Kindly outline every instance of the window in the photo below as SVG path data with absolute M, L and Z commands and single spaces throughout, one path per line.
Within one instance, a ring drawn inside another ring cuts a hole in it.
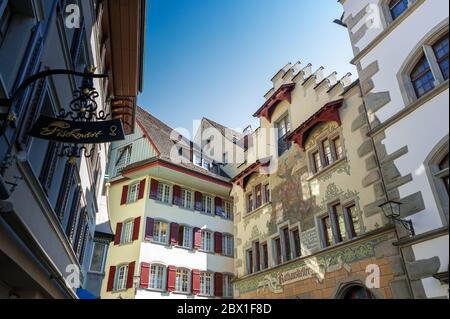
M 181 195 L 182 205 L 184 208 L 191 209 L 193 208 L 192 199 L 193 198 L 192 193 L 191 191 L 184 189 L 181 190 Z
M 437 43 L 433 45 L 433 50 L 435 55 L 441 71 L 445 81 L 449 79 L 449 41 L 448 34 L 439 39 Z
M 251 193 L 247 195 L 247 210 L 248 212 L 252 212 L 254 210 L 253 201 L 253 193 L 252 195 Z
M 262 204 L 262 188 L 261 184 L 260 184 L 255 187 L 255 200 L 256 198 L 255 205 L 255 209 L 259 208 Z
M 213 252 L 213 236 L 212 232 L 208 231 L 202 231 L 201 234 L 201 249 L 206 252 Z
M 256 260 L 255 258 L 255 271 L 257 272 L 261 270 L 261 266 L 260 249 L 260 244 L 258 241 L 254 243 L 254 248 Z
M 223 153 L 223 157 L 222 162 L 224 164 L 228 164 L 229 159 L 229 155 L 228 152 L 224 152 L 226 153 Z
M 103 243 L 98 242 L 94 242 L 94 244 L 91 261 L 90 270 L 92 272 L 99 273 L 103 273 L 104 269 L 104 265 L 107 249 L 107 245 Z
M 128 271 L 128 265 L 123 265 L 119 267 L 117 272 L 116 273 L 115 283 L 114 287 L 114 291 L 124 290 L 126 287 L 126 283 Z
M 327 247 L 331 246 L 333 242 L 333 234 L 331 226 L 330 218 L 331 217 L 327 216 L 323 218 L 322 217 L 321 223 L 322 221 L 322 226 L 324 237 L 324 246 Z
M 224 210 L 225 216 L 223 216 L 227 219 L 232 219 L 233 217 L 233 203 L 228 201 L 227 200 L 224 204 Z
M 280 238 L 277 238 L 273 240 L 274 246 L 275 264 L 276 265 L 280 265 L 282 262 L 282 257 L 281 242 Z
M 194 154 L 194 164 L 198 166 L 202 167 L 202 159 L 200 155 Z
M 438 175 L 444 184 L 447 191 L 447 194 L 449 194 L 450 185 L 449 182 L 449 155 L 447 152 L 447 154 L 440 163 L 439 166 L 440 171 Z
M 292 260 L 291 259 L 291 252 L 290 237 L 289 233 L 290 233 L 288 228 L 284 228 L 282 231 L 283 238 L 284 244 L 284 250 L 286 261 Z
M 188 248 L 192 248 L 192 228 L 185 226 L 180 226 L 179 229 L 178 242 L 181 247 Z
M 252 274 L 254 272 L 253 255 L 253 251 L 254 250 L 250 249 L 246 251 L 247 268 L 247 272 L 248 274 Z
M 154 222 L 153 233 L 153 241 L 158 243 L 167 244 L 168 242 L 168 223 L 161 221 L 156 221 Z
M 322 165 L 319 151 L 317 151 L 312 154 L 312 155 L 314 163 L 314 172 L 316 173 L 322 170 Z
M 265 203 L 269 203 L 271 200 L 271 196 L 270 191 L 269 184 L 265 184 L 267 185 L 264 185 L 264 197 Z
M 228 256 L 233 256 L 234 245 L 233 240 L 233 236 L 225 234 L 223 234 L 222 239 L 222 249 L 223 255 Z
M 212 294 L 212 277 L 211 273 L 206 272 L 202 272 L 200 275 L 200 294 L 206 296 L 211 296 Z
M 176 276 L 175 291 L 183 293 L 189 293 L 190 291 L 190 271 L 186 269 L 177 269 L 176 272 Z
M 158 184 L 158 188 L 157 199 L 162 202 L 165 203 L 169 203 L 170 201 L 170 186 L 167 185 L 160 182 Z
M 120 243 L 123 244 L 131 243 L 132 241 L 133 230 L 134 222 L 132 221 L 131 221 L 124 223 L 123 228 L 123 230 L 121 235 L 121 239 Z
M 420 58 L 411 68 L 403 73 L 407 74 L 406 81 L 410 81 L 412 88 L 410 89 L 407 87 L 405 91 L 408 96 L 404 99 L 410 103 L 416 99 L 421 97 L 432 90 L 438 85 L 449 79 L 449 46 L 448 33 L 447 33 L 436 41 L 423 44 L 420 53 Z
M 325 166 L 327 166 L 333 163 L 333 159 L 330 142 L 328 139 L 327 139 L 322 142 L 322 147 L 324 152 Z
M 355 204 L 348 205 L 343 207 L 340 203 L 331 206 L 329 216 L 326 216 L 321 219 L 321 223 L 323 238 L 323 246 L 328 247 L 336 243 L 338 243 L 352 239 L 360 235 L 362 231 L 362 227 L 357 209 Z
M 261 259 L 262 263 L 261 261 L 262 270 L 264 270 L 268 268 L 268 247 L 267 243 L 265 243 L 261 245 L 261 250 L 262 252 Z
M 132 184 L 129 188 L 128 196 L 127 199 L 127 203 L 133 203 L 137 201 L 138 199 L 140 183 L 134 183 L 136 184 Z
M 210 170 L 211 166 L 211 162 L 207 160 L 203 160 L 202 167 L 207 170 Z
M 292 231 L 292 233 L 293 241 L 295 258 L 297 258 L 301 256 L 301 249 L 300 236 L 298 228 L 297 228 Z
M 165 290 L 165 285 L 166 267 L 161 265 L 156 264 L 152 264 L 150 270 L 149 287 L 150 289 Z
M 203 211 L 208 214 L 212 214 L 212 198 L 210 196 L 204 195 L 202 197 L 202 203 Z
M 279 121 L 276 125 L 278 132 L 278 155 L 280 156 L 286 152 L 289 148 L 291 143 L 286 141 L 286 138 L 289 133 L 291 129 L 291 126 L 289 120 L 289 116 L 287 115 Z
M 411 80 L 415 90 L 417 97 L 420 97 L 424 95 L 435 87 L 434 83 L 434 79 L 429 63 L 424 55 L 418 63 L 413 70 L 411 74 Z
M 403 14 L 408 8 L 408 1 L 410 0 L 391 0 L 389 4 L 389 9 L 393 20 L 395 20 Z
M 115 176 L 120 175 L 123 169 L 127 166 L 128 166 L 131 160 L 132 146 L 133 145 L 131 145 L 120 148 L 117 152 L 118 156 L 117 155 L 116 165 L 115 163 L 116 171 Z
M 338 160 L 343 158 L 343 150 L 341 142 L 341 139 L 338 137 L 333 140 L 333 144 L 335 151 L 337 161 Z
M 8 1 L 0 1 L 0 47 L 2 44 L 4 39 L 5 39 L 11 17 L 11 11 L 10 6 Z
M 233 287 L 232 283 L 233 277 L 234 276 L 225 274 L 223 276 L 223 295 L 224 297 L 229 298 L 233 297 Z

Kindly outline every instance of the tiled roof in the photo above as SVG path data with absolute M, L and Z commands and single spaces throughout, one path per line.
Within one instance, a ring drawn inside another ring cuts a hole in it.
M 203 119 L 210 123 L 213 127 L 217 129 L 221 134 L 223 136 L 231 141 L 232 141 L 232 137 L 235 136 L 236 136 L 237 140 L 240 140 L 245 135 L 234 130 L 224 126 L 210 119 L 206 118 Z M 230 136 L 230 132 L 231 134 L 232 136 Z
M 170 162 L 174 164 L 202 174 L 224 180 L 225 181 L 229 181 L 228 176 L 221 176 L 191 163 L 178 163 L 172 162 L 170 156 L 171 150 L 176 141 L 171 140 L 171 136 L 173 129 L 146 111 L 140 107 L 137 107 L 136 119 L 142 126 L 148 136 L 156 148 L 159 154 L 158 158 Z M 190 145 L 191 141 L 183 136 L 182 137 L 185 145 Z

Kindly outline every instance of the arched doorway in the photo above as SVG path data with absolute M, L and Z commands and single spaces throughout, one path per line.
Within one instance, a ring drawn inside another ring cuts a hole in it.
M 371 292 L 366 288 L 362 286 L 358 285 L 352 285 L 344 290 L 342 293 L 342 299 L 375 299 L 375 298 Z

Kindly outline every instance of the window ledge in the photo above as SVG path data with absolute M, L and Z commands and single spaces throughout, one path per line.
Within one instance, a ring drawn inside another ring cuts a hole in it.
M 173 291 L 170 293 L 178 295 L 193 296 L 193 294 L 189 292 Z
M 256 214 L 261 211 L 265 208 L 273 204 L 272 203 L 271 201 L 270 201 L 255 209 L 250 212 L 249 212 L 246 214 L 245 214 L 244 218 L 246 218 Z
M 188 251 L 194 253 L 195 251 L 193 248 L 189 247 L 182 246 L 178 245 L 176 245 L 173 247 L 180 249 Z
M 347 156 L 345 156 L 340 159 L 336 161 L 324 168 L 320 171 L 316 173 L 315 172 L 312 176 L 308 177 L 307 182 L 309 182 L 314 179 L 316 179 L 324 175 L 337 166 L 338 166 L 343 163 L 347 162 Z
M 172 246 L 168 243 L 163 243 L 152 240 L 146 240 L 143 242 L 153 244 L 166 247 L 166 248 L 170 248 Z
M 167 290 L 154 288 L 137 288 L 139 289 L 151 292 L 163 293 L 167 293 Z

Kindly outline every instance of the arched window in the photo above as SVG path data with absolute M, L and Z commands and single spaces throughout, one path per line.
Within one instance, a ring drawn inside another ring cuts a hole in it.
M 433 46 L 433 50 L 440 68 L 440 69 L 445 80 L 449 79 L 449 41 L 448 34 L 446 34 L 446 35 L 436 42 Z
M 392 19 L 395 20 L 403 14 L 408 8 L 409 1 L 407 0 L 391 0 L 389 3 L 389 10 L 391 14 Z
M 430 155 L 426 158 L 424 163 L 430 184 L 441 218 L 444 223 L 448 223 L 449 207 L 449 193 L 450 189 L 449 170 L 449 153 L 448 136 L 447 136 L 441 140 L 430 153 Z
M 434 88 L 434 78 L 429 64 L 426 56 L 423 56 L 414 68 L 411 74 L 411 80 L 415 90 L 417 97 L 420 97 L 430 91 Z
M 411 57 L 406 60 L 399 77 L 401 84 L 405 87 L 404 94 L 405 103 L 409 104 L 415 101 L 442 84 L 449 79 L 449 46 L 448 33 L 439 32 L 435 32 L 434 35 L 429 36 L 428 39 L 418 44 L 417 49 L 412 52 Z M 441 32 L 445 29 L 441 26 Z

